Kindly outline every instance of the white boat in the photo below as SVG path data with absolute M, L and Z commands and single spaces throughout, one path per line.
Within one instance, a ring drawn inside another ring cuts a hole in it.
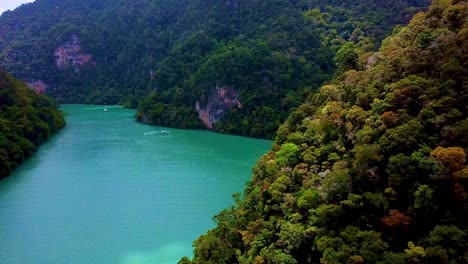
M 106 108 L 104 108 L 104 112 L 107 112 L 109 110 Z

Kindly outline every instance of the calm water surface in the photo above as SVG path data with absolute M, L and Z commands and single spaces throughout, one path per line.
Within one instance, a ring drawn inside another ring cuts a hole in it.
M 43 263 L 78 264 L 174 264 L 184 255 L 192 256 L 192 241 L 214 225 L 211 218 L 223 208 L 232 204 L 232 193 L 242 191 L 256 160 L 271 147 L 271 141 L 253 139 L 217 134 L 205 131 L 180 130 L 147 126 L 134 122 L 134 111 L 117 107 L 109 107 L 109 112 L 103 112 L 104 106 L 64 105 L 63 109 L 67 114 L 68 126 L 40 148 L 39 152 L 16 170 L 12 176 L 0 181 L 0 263 L 15 264 Z M 159 133 L 162 128 L 171 133 Z

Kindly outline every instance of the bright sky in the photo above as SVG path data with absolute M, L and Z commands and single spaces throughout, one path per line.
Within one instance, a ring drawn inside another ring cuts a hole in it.
M 13 10 L 17 7 L 24 3 L 32 2 L 35 0 L 0 0 L 0 14 L 8 10 Z

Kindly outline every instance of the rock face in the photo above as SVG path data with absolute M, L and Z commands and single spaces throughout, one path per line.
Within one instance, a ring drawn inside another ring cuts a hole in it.
M 368 69 L 377 63 L 380 58 L 380 53 L 378 52 L 376 52 L 368 58 L 367 59 L 365 67 L 365 69 Z
M 210 97 L 205 107 L 200 106 L 200 102 L 198 100 L 195 105 L 195 106 L 200 118 L 207 128 L 212 129 L 214 123 L 221 119 L 225 112 L 233 107 L 241 108 L 242 106 L 238 98 L 238 92 L 231 87 L 223 86 L 221 87 L 217 86 L 215 91 Z
M 56 66 L 61 70 L 65 69 L 69 67 L 74 67 L 75 71 L 79 71 L 84 65 L 88 64 L 95 65 L 95 64 L 92 60 L 92 54 L 87 54 L 81 53 L 81 47 L 79 43 L 79 39 L 76 35 L 72 35 L 72 42 L 66 42 L 57 48 L 54 53 Z
M 35 91 L 37 94 L 41 94 L 45 93 L 47 86 L 42 80 L 35 80 L 31 82 L 27 82 L 27 86 L 31 89 Z

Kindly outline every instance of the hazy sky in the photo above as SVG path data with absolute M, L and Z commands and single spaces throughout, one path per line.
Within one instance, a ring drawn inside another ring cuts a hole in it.
M 32 2 L 35 0 L 0 0 L 0 14 L 7 10 L 12 10 L 24 3 Z

